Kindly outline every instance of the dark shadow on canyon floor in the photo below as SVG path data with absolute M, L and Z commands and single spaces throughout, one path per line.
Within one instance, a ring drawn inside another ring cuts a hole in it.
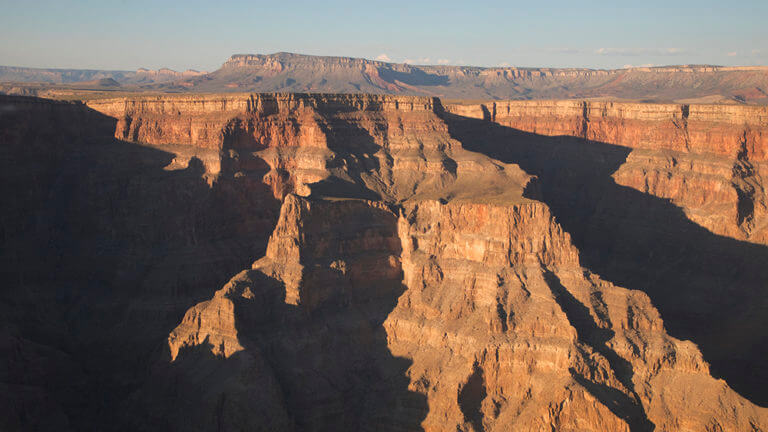
M 587 307 L 572 295 L 562 284 L 559 278 L 552 272 L 543 267 L 543 276 L 561 310 L 565 313 L 572 326 L 576 329 L 579 342 L 588 346 L 601 355 L 607 360 L 615 376 L 631 394 L 630 396 L 614 388 L 591 381 L 574 370 L 570 371 L 573 378 L 592 393 L 602 404 L 610 409 L 616 416 L 625 420 L 629 426 L 631 432 L 646 432 L 655 430 L 655 425 L 650 420 L 645 412 L 632 380 L 633 372 L 631 364 L 611 349 L 608 343 L 614 335 L 613 330 L 601 328 L 594 321 Z
M 484 371 L 475 363 L 472 374 L 468 378 L 466 383 L 460 391 L 457 400 L 460 409 L 464 417 L 473 427 L 476 432 L 484 432 L 482 406 L 482 402 L 487 396 L 487 391 L 484 380 Z
M 214 346 L 208 341 L 196 346 L 182 348 L 175 361 L 155 364 L 152 377 L 128 402 L 134 411 L 144 414 L 126 419 L 132 430 L 180 430 L 329 431 L 421 430 L 420 424 L 427 412 L 426 397 L 408 390 L 409 380 L 405 374 L 412 361 L 391 356 L 382 324 L 405 287 L 399 286 L 376 298 L 356 299 L 341 294 L 330 299 L 317 308 L 286 304 L 284 300 L 285 287 L 278 281 L 257 271 L 250 271 L 248 283 L 252 298 L 233 297 L 239 342 L 244 348 L 227 358 L 213 354 Z M 351 288 L 342 275 L 328 275 L 343 288 Z
M 268 295 L 270 306 L 258 313 L 251 302 L 240 302 L 238 308 L 243 324 L 239 328 L 250 342 L 249 351 L 263 353 L 282 386 L 289 415 L 298 431 L 360 430 L 419 430 L 428 410 L 426 397 L 409 389 L 410 379 L 405 374 L 412 361 L 392 356 L 383 324 L 405 291 L 399 260 L 394 275 L 384 270 L 392 267 L 392 256 L 400 257 L 402 251 L 397 231 L 397 213 L 365 204 L 364 200 L 380 200 L 381 196 L 370 181 L 381 167 L 377 154 L 381 148 L 369 131 L 361 127 L 353 119 L 337 118 L 325 119 L 320 125 L 335 156 L 328 166 L 332 176 L 310 186 L 312 193 L 306 200 L 322 209 L 308 212 L 302 219 L 302 296 L 306 296 L 299 305 L 284 304 L 285 287 L 279 282 L 255 271 L 250 273 L 261 280 L 260 289 L 271 289 L 275 294 Z M 345 210 L 335 212 L 331 210 L 338 205 Z M 343 112 L 351 107 L 334 107 Z M 362 239 L 368 239 L 363 246 L 358 242 Z M 342 271 L 336 265 L 344 262 Z
M 376 154 L 381 149 L 369 132 L 352 121 L 348 121 L 342 118 L 336 118 L 329 122 L 321 122 L 320 127 L 326 137 L 329 150 L 333 151 L 335 156 L 328 164 L 328 168 L 334 175 L 311 186 L 312 196 L 319 196 L 339 198 L 355 198 L 371 200 L 378 200 L 382 198 L 378 192 L 370 188 L 366 180 L 370 180 L 370 173 L 376 173 L 381 167 Z M 341 111 L 347 110 L 352 107 L 342 107 Z
M 263 285 L 276 287 L 273 306 L 268 308 L 270 313 L 257 314 L 247 302 L 240 302 L 237 308 L 239 316 L 259 317 L 257 322 L 252 318 L 239 328 L 248 338 L 248 352 L 260 351 L 275 374 L 283 392 L 287 411 L 298 431 L 325 431 L 348 430 L 368 431 L 385 430 L 420 430 L 428 409 L 425 395 L 408 390 L 410 381 L 406 374 L 412 360 L 394 357 L 389 350 L 383 323 L 406 288 L 398 283 L 361 285 L 339 272 L 326 272 L 322 282 L 332 284 L 340 292 L 314 308 L 303 305 L 294 306 L 281 302 L 284 288 L 273 281 L 266 281 Z
M 0 359 L 11 373 L 1 377 L 5 384 L 29 389 L 37 395 L 27 401 L 20 397 L 11 412 L 0 414 L 23 430 L 33 430 L 40 420 L 24 414 L 43 397 L 54 412 L 61 411 L 69 426 L 58 424 L 55 430 L 90 430 L 121 429 L 114 421 L 122 399 L 144 381 L 151 357 L 190 306 L 209 297 L 212 287 L 219 287 L 263 253 L 268 236 L 278 216 L 279 204 L 263 184 L 263 191 L 248 189 L 232 177 L 208 184 L 202 160 L 192 156 L 176 170 L 166 169 L 176 155 L 167 151 L 113 139 L 116 121 L 77 103 L 62 103 L 43 99 L 0 97 L 0 168 L 3 211 L 0 217 L 0 275 L 3 287 L 0 294 L 0 325 L 9 330 L 11 343 L 19 347 L 15 355 Z
M 424 396 L 408 391 L 409 379 L 403 374 L 411 362 L 391 356 L 382 324 L 404 288 L 398 283 L 369 298 L 337 299 L 310 311 L 275 300 L 259 299 L 270 311 L 254 317 L 253 304 L 238 302 L 236 312 L 247 340 L 244 351 L 225 359 L 214 355 L 206 344 L 185 351 L 167 369 L 157 370 L 168 336 L 191 306 L 208 299 L 231 278 L 263 254 L 279 214 L 280 203 L 261 179 L 269 168 L 264 161 L 242 152 L 239 162 L 222 155 L 222 175 L 209 185 L 203 161 L 193 156 L 182 169 L 167 170 L 176 155 L 172 152 L 113 139 L 116 121 L 80 104 L 62 104 L 37 98 L 0 98 L 0 188 L 5 203 L 0 218 L 0 351 L 9 340 L 13 355 L 0 357 L 0 384 L 19 390 L 12 406 L 0 410 L 8 430 L 188 430 L 188 426 L 211 430 L 240 426 L 247 414 L 237 408 L 264 413 L 264 422 L 255 426 L 268 430 L 291 424 L 300 430 L 317 430 L 313 417 L 301 418 L 301 413 L 336 409 L 337 417 L 326 420 L 324 430 L 375 429 L 380 424 L 412 430 L 418 429 L 427 409 Z M 224 151 L 240 146 L 255 149 L 235 123 L 224 135 Z M 285 406 L 263 406 L 262 388 L 271 388 L 284 397 Z M 313 398 L 301 385 L 305 379 L 316 388 L 328 388 L 327 399 Z M 260 284 L 268 298 L 283 289 L 275 280 L 264 280 Z M 213 424 L 193 422 L 206 417 L 208 407 L 213 411 Z M 154 413 L 136 400 L 155 401 Z M 232 396 L 232 391 L 245 402 L 239 406 Z M 46 418 L 31 415 L 44 409 Z M 290 421 L 282 423 L 280 409 Z M 252 378 L 253 388 L 242 384 Z
M 545 202 L 581 252 L 582 265 L 617 285 L 646 292 L 660 312 L 668 331 L 672 336 L 693 341 L 698 345 L 714 376 L 725 379 L 732 388 L 758 405 L 768 406 L 768 295 L 768 248 L 714 234 L 689 220 L 680 208 L 663 199 L 617 184 L 611 176 L 625 161 L 631 149 L 569 136 L 542 136 L 484 121 L 441 112 L 452 136 L 462 142 L 465 148 L 507 163 L 517 164 L 527 172 L 538 177 L 536 187 L 529 188 L 530 197 Z

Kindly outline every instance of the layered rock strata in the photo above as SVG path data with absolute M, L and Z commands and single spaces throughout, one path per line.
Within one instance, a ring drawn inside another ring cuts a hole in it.
M 524 200 L 505 204 L 425 200 L 408 202 L 396 217 L 391 209 L 367 200 L 319 201 L 288 195 L 266 256 L 227 283 L 213 298 L 192 308 L 167 340 L 172 360 L 182 369 L 185 353 L 202 347 L 206 356 L 220 356 L 205 374 L 229 364 L 225 359 L 259 357 L 248 376 L 265 376 L 280 383 L 266 388 L 263 405 L 285 407 L 295 429 L 429 430 L 691 430 L 764 428 L 766 411 L 743 400 L 722 381 L 713 379 L 694 344 L 668 337 L 660 317 L 645 294 L 617 287 L 580 268 L 578 252 L 542 203 Z M 245 412 L 249 400 L 238 397 L 240 389 L 215 387 L 227 404 L 224 412 Z M 254 412 L 250 423 L 270 422 L 278 414 Z
M 768 211 L 766 207 L 766 193 L 762 180 L 768 173 L 768 110 L 764 107 L 743 107 L 718 105 L 634 104 L 603 102 L 543 101 L 539 102 L 493 102 L 475 105 L 446 105 L 446 110 L 456 115 L 487 120 L 512 129 L 547 136 L 570 136 L 627 148 L 629 153 L 613 175 L 617 183 L 670 201 L 683 209 L 691 220 L 717 234 L 762 244 L 768 243 Z
M 31 95 L 55 98 L 71 98 L 79 94 L 115 93 L 113 87 L 120 86 L 124 91 L 141 92 L 288 92 L 359 93 L 431 96 L 454 99 L 481 100 L 603 99 L 657 102 L 752 104 L 768 104 L 768 66 L 737 66 L 687 65 L 612 69 L 501 67 L 402 64 L 357 58 L 306 55 L 281 52 L 272 54 L 237 54 L 232 56 L 217 70 L 209 73 L 190 70 L 178 72 L 163 68 L 158 70 L 116 71 L 47 69 L 0 66 L 0 94 Z M 98 85 L 101 79 L 109 82 L 109 86 Z
M 276 53 L 267 55 L 249 54 L 234 55 L 217 70 L 211 73 L 182 81 L 175 87 L 210 92 L 225 91 L 282 92 L 371 93 L 421 95 L 470 100 L 505 100 L 606 98 L 628 100 L 696 102 L 703 103 L 767 103 L 768 95 L 765 90 L 768 85 L 768 68 L 759 66 L 751 67 L 732 67 L 687 65 L 662 67 L 645 67 L 604 70 L 569 68 L 478 67 L 466 66 L 400 64 L 356 58 L 316 56 L 287 53 Z
M 220 285 L 263 252 L 280 207 L 265 185 L 263 194 L 229 178 L 208 172 L 203 161 L 214 158 L 193 148 L 143 146 L 113 138 L 117 121 L 77 103 L 62 103 L 35 98 L 5 98 L 0 99 L 1 186 L 6 206 L 0 218 L 3 289 L 0 293 L 2 340 L 3 398 L 0 430 L 76 430 L 105 429 L 112 423 L 121 401 L 144 377 L 148 358 L 190 305 L 207 298 L 210 285 Z
M 46 305 L 57 312 L 39 325 L 23 325 L 23 316 L 7 317 L 14 339 L 50 342 L 55 321 L 67 323 L 62 350 L 73 366 L 96 378 L 83 388 L 104 397 L 99 405 L 88 398 L 69 404 L 60 402 L 82 388 L 40 384 L 39 373 L 5 377 L 3 383 L 40 387 L 40 395 L 57 403 L 58 427 L 148 430 L 628 430 L 766 430 L 768 413 L 729 387 L 733 379 L 742 393 L 744 373 L 718 368 L 733 348 L 752 366 L 760 365 L 759 351 L 746 350 L 762 337 L 759 292 L 768 275 L 755 267 L 765 253 L 756 226 L 737 218 L 734 229 L 717 225 L 733 214 L 712 204 L 734 198 L 726 187 L 692 197 L 680 184 L 725 175 L 721 166 L 739 160 L 737 135 L 748 136 L 741 161 L 742 189 L 757 201 L 763 146 L 760 116 L 703 107 L 569 103 L 508 105 L 504 118 L 496 105 L 442 105 L 438 99 L 363 95 L 213 95 L 143 97 L 64 104 L 65 118 L 47 117 L 49 125 L 100 125 L 119 141 L 76 130 L 62 134 L 62 155 L 82 150 L 87 164 L 51 159 L 51 168 L 36 182 L 41 194 L 24 198 L 3 222 L 9 228 L 33 210 L 44 228 L 63 211 L 100 215 L 53 230 L 83 249 L 58 265 L 53 278 L 17 280 L 18 292 L 37 287 L 29 303 L 81 286 L 67 303 Z M 61 106 L 41 100 L 5 99 L 17 114 L 6 123 L 13 156 L 36 159 L 23 142 L 43 149 L 54 134 L 37 131 L 33 118 Z M 664 151 L 689 164 L 686 170 L 666 170 L 653 188 L 639 189 L 632 174 L 655 167 Z M 741 300 L 754 300 L 739 324 L 699 333 L 688 328 L 712 317 L 727 323 L 713 308 L 718 302 L 730 314 Z M 113 247 L 97 273 L 87 263 L 89 253 L 112 228 Z M 106 167 L 83 181 L 60 182 L 61 167 L 99 166 Z M 10 408 L 10 429 L 23 429 L 30 409 Z M 184 262 L 187 268 L 125 266 L 156 259 Z M 88 205 L 38 204 L 65 192 Z M 119 173 L 104 155 L 136 161 Z M 189 275 L 191 280 L 172 283 L 151 275 Z M 715 207 L 723 213 L 702 218 L 693 211 Z M 699 251 L 684 260 L 689 247 L 678 247 L 689 240 Z M 735 287 L 723 294 L 713 277 Z M 210 273 L 236 273 L 227 283 Z M 22 355 L 8 364 L 26 365 Z M 21 274 L 9 267 L 3 273 L 15 277 Z M 670 244 L 653 243 L 669 234 Z M 107 413 L 121 413 L 110 423 Z
M 615 283 L 648 293 L 674 336 L 697 342 L 715 375 L 726 379 L 739 392 L 763 405 L 768 401 L 762 389 L 768 381 L 762 363 L 765 357 L 766 335 L 760 330 L 768 307 L 763 294 L 768 276 L 765 264 L 768 254 L 764 243 L 765 193 L 762 188 L 765 147 L 765 111 L 761 108 L 731 109 L 720 106 L 655 105 L 555 102 L 510 103 L 447 107 L 445 117 L 453 136 L 465 143 L 466 147 L 506 162 L 513 162 L 538 179 L 539 198 L 549 205 L 557 219 L 572 236 L 586 267 Z M 740 316 L 738 326 L 732 319 Z

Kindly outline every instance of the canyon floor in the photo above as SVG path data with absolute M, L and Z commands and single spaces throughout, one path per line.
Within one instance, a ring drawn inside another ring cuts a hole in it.
M 95 95 L 75 92 L 56 99 L 0 95 L 0 185 L 4 203 L 0 219 L 0 275 L 0 429 L 11 431 L 190 431 L 336 431 L 340 430 L 433 431 L 768 431 L 768 206 L 763 179 L 768 175 L 768 106 L 559 100 L 452 102 L 431 96 L 271 93 Z M 231 62 L 266 61 L 243 57 Z

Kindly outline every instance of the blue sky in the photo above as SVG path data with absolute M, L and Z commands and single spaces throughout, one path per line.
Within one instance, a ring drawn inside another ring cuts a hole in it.
M 0 65 L 44 67 L 112 69 L 160 68 L 214 70 L 232 53 L 267 53 L 286 51 L 310 54 L 378 58 L 424 64 L 451 64 L 613 68 L 644 65 L 683 64 L 768 65 L 768 0 L 696 1 L 540 1 L 342 1 L 182 1 L 108 0 L 94 1 L 0 0 Z

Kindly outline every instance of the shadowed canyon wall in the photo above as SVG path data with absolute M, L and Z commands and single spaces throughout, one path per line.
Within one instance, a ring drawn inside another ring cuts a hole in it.
M 559 222 L 573 235 L 588 268 L 618 284 L 647 292 L 660 310 L 672 335 L 697 342 L 717 375 L 764 406 L 768 401 L 762 389 L 767 379 L 763 371 L 765 334 L 759 330 L 767 307 L 762 294 L 766 286 L 765 191 L 761 183 L 766 169 L 766 109 L 716 106 L 551 102 L 506 103 L 469 106 L 447 106 L 448 120 L 455 135 L 466 142 L 467 147 L 503 161 L 514 161 L 525 171 L 538 177 L 543 200 L 552 208 Z
M 768 428 L 764 370 L 766 255 L 765 198 L 761 180 L 766 152 L 766 112 L 757 108 L 552 102 L 443 105 L 438 99 L 363 95 L 237 95 L 140 97 L 67 103 L 28 98 L 2 98 L 3 194 L 13 199 L 3 218 L 3 340 L 3 427 L 12 430 L 459 430 L 466 431 L 519 430 L 764 430 Z
M 744 107 L 717 105 L 632 104 L 603 102 L 544 101 L 540 102 L 494 102 L 476 105 L 449 105 L 445 108 L 456 115 L 488 120 L 508 128 L 548 136 L 569 136 L 614 145 L 631 150 L 611 174 L 617 183 L 668 200 L 681 207 L 692 221 L 718 234 L 762 244 L 768 243 L 768 220 L 766 216 L 766 194 L 761 180 L 768 172 L 768 133 L 768 110 L 764 107 Z

